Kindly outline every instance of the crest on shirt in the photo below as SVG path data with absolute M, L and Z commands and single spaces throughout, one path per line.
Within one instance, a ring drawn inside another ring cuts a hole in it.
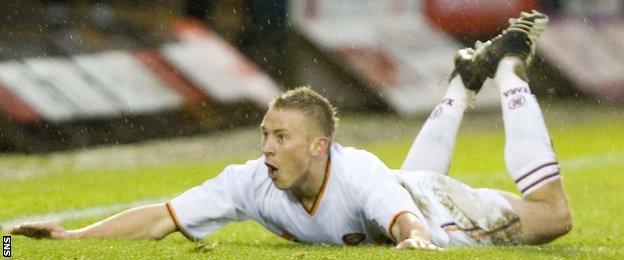
M 359 244 L 366 238 L 365 234 L 361 233 L 350 233 L 343 235 L 342 239 L 345 244 L 347 245 L 354 246 Z

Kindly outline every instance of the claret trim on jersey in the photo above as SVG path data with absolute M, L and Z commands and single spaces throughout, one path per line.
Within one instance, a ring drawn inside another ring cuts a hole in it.
M 166 207 L 176 226 L 179 231 L 188 239 L 194 241 L 198 240 L 194 238 L 183 228 L 179 219 L 175 213 L 172 206 L 170 202 L 166 202 Z
M 331 156 L 330 156 L 326 165 L 325 173 L 322 185 L 319 193 L 318 193 L 312 206 L 310 209 L 307 208 L 301 199 L 297 197 L 301 205 L 308 214 L 312 216 L 314 215 L 319 205 L 325 191 L 329 177 L 331 165 Z
M 285 239 L 293 242 L 298 242 L 298 238 L 297 240 L 294 235 L 286 230 L 283 230 L 282 234 L 280 236 Z

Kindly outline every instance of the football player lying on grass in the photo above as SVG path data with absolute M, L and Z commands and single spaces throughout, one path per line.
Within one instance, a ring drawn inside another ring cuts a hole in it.
M 242 165 L 230 165 L 216 177 L 166 202 L 131 209 L 81 229 L 67 230 L 52 222 L 25 223 L 13 228 L 12 234 L 58 239 L 113 238 L 160 239 L 178 230 L 191 240 L 200 240 L 229 222 L 253 219 L 274 233 L 296 242 L 334 244 L 395 243 L 397 248 L 436 249 L 450 246 L 535 244 L 546 243 L 569 232 L 571 225 L 570 211 L 559 173 L 559 168 L 539 106 L 527 83 L 526 70 L 534 51 L 534 43 L 548 21 L 545 15 L 535 12 L 510 21 L 510 27 L 492 41 L 458 51 L 445 98 L 434 110 L 420 131 L 400 170 L 391 170 L 373 154 L 333 143 L 332 138 L 337 121 L 335 109 L 325 98 L 308 88 L 291 90 L 273 100 L 261 123 L 263 156 Z M 508 170 L 521 193 L 522 197 L 492 189 L 475 189 L 446 176 L 459 127 L 464 111 L 487 77 L 493 78 L 500 92 L 506 139 L 505 159 Z

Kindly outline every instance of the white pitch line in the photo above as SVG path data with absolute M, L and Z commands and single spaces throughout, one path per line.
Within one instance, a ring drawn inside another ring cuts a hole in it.
M 84 218 L 108 215 L 134 207 L 166 201 L 168 198 L 163 198 L 138 200 L 130 203 L 115 204 L 104 206 L 99 206 L 76 210 L 70 210 L 40 215 L 23 216 L 5 221 L 1 224 L 2 228 L 9 228 L 24 222 L 35 221 L 42 221 L 49 220 L 59 222 Z M 561 167 L 564 171 L 577 171 L 592 168 L 597 168 L 606 166 L 624 164 L 624 154 L 620 153 L 609 153 L 601 155 L 596 155 L 572 158 L 564 161 L 560 161 Z M 498 174 L 501 172 L 489 173 L 492 174 Z M 484 176 L 480 174 L 478 176 Z
M 99 206 L 75 210 L 70 210 L 40 215 L 23 216 L 6 221 L 2 223 L 2 228 L 9 228 L 25 222 L 38 221 L 51 221 L 60 222 L 70 220 L 107 215 L 115 212 L 119 212 L 130 208 L 167 201 L 168 198 L 159 198 L 157 199 L 145 199 L 123 204 L 115 204 L 104 206 Z

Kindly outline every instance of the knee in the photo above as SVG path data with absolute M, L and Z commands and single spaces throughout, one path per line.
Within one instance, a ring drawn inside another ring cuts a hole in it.
M 573 223 L 571 212 L 569 208 L 565 206 L 565 208 L 558 210 L 554 215 L 553 213 L 553 218 L 551 222 L 552 228 L 550 236 L 554 238 L 560 237 L 569 233 L 572 229 Z
M 526 238 L 525 242 L 529 244 L 544 244 L 552 241 L 558 238 L 567 234 L 571 231 L 572 227 L 572 218 L 569 210 L 560 210 L 554 211 L 550 211 L 548 218 L 542 220 L 541 224 L 539 224 L 539 228 L 533 230 Z
M 572 228 L 573 224 L 573 221 L 570 209 L 568 208 L 566 208 L 564 212 L 565 213 L 561 213 L 561 230 L 561 235 L 564 235 L 570 232 Z

